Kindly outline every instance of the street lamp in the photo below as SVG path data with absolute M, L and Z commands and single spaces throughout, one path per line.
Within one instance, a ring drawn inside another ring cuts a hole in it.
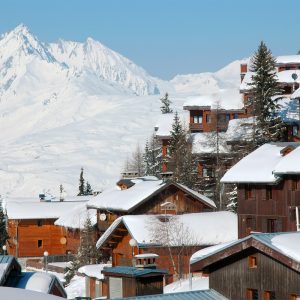
M 45 270 L 47 274 L 48 270 L 48 260 L 47 262 L 49 253 L 46 251 L 44 253 Z
M 7 249 L 6 245 L 4 245 L 2 246 L 3 252 L 3 254 L 6 255 L 6 251 Z

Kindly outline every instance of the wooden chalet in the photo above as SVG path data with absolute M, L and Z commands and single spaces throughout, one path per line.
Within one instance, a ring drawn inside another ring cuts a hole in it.
M 70 253 L 75 253 L 79 244 L 79 231 L 70 231 L 64 227 L 55 225 L 55 221 L 63 215 L 70 211 L 82 202 L 87 203 L 86 199 L 75 201 L 31 201 L 19 199 L 14 199 L 6 203 L 7 227 L 9 238 L 7 242 L 7 248 L 8 254 L 18 257 L 29 257 L 42 256 L 46 250 L 50 255 L 60 255 Z
M 227 298 L 233 300 L 237 300 L 244 299 L 248 300 L 261 299 L 276 299 L 295 300 L 300 298 L 300 253 L 299 249 L 300 239 L 300 232 L 290 232 L 292 233 L 253 234 L 237 241 L 205 249 L 194 254 L 191 259 L 191 272 L 202 272 L 209 275 L 209 287 L 215 290 Z
M 158 268 L 168 270 L 169 275 L 166 279 L 167 282 L 173 282 L 173 275 L 182 277 L 188 274 L 190 256 L 198 249 L 223 242 L 235 240 L 237 237 L 237 222 L 236 215 L 230 212 L 207 212 L 203 213 L 184 214 L 173 216 L 167 214 L 159 215 L 129 215 L 121 217 L 114 221 L 104 234 L 100 238 L 97 243 L 97 248 L 101 251 L 108 251 L 112 259 L 112 266 L 132 266 L 134 257 L 137 255 L 152 253 L 159 255 L 156 262 Z M 171 247 L 172 257 L 174 264 L 172 264 L 168 245 Z M 174 237 L 166 240 L 167 236 Z M 163 234 L 167 230 L 169 234 Z
M 264 232 L 277 232 L 294 231 L 300 228 L 299 224 L 300 192 L 300 143 L 270 143 L 262 146 L 241 160 L 227 172 L 221 180 L 222 183 L 237 184 L 238 192 L 238 215 L 239 237 L 244 237 L 248 235 L 253 231 Z
M 105 191 L 95 197 L 87 203 L 88 209 L 97 209 L 97 221 L 99 233 L 103 233 L 118 217 L 125 215 L 158 214 L 162 214 L 166 212 L 169 214 L 180 214 L 198 212 L 213 211 L 216 207 L 213 201 L 205 196 L 194 191 L 181 184 L 170 182 L 166 183 L 154 177 L 143 177 L 141 178 L 120 180 L 115 188 L 110 190 Z
M 58 279 L 53 274 L 37 272 L 22 272 L 21 266 L 15 257 L 11 256 L 0 256 L 0 286 L 5 287 L 10 287 L 20 289 L 24 289 L 42 292 L 45 294 L 49 294 L 65 298 L 68 297 L 62 285 Z

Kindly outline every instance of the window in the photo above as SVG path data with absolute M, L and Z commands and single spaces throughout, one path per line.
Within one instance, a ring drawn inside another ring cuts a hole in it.
M 211 115 L 206 115 L 206 123 L 211 123 Z
M 38 248 L 42 248 L 43 244 L 43 241 L 42 240 L 38 240 Z
M 230 115 L 228 114 L 226 114 L 225 117 L 226 122 L 229 122 L 230 118 Z
M 292 136 L 298 136 L 298 126 L 294 125 L 292 128 Z
M 257 257 L 255 256 L 249 256 L 248 259 L 248 264 L 249 268 L 257 268 Z
M 202 171 L 203 177 L 214 177 L 214 173 L 212 169 L 203 168 L 203 173 Z
M 43 220 L 37 220 L 37 226 L 41 227 L 43 224 Z
M 258 297 L 258 290 L 256 289 L 247 289 L 247 300 L 256 300 L 260 299 Z
M 273 291 L 265 291 L 264 294 L 264 298 L 262 299 L 267 300 L 274 300 L 276 299 L 275 292 Z
M 266 189 L 266 200 L 268 200 L 273 199 L 272 192 L 272 186 L 267 186 Z
M 267 232 L 273 233 L 271 232 L 276 232 L 276 224 L 277 220 L 275 219 L 267 219 Z
M 238 119 L 239 118 L 238 113 L 234 113 L 233 115 L 233 119 Z
M 251 186 L 247 185 L 245 187 L 245 198 L 246 200 L 251 198 L 253 197 L 252 190 Z
M 197 116 L 196 114 L 193 118 L 193 123 L 197 123 L 195 124 L 200 123 L 198 124 L 202 123 L 202 116 Z

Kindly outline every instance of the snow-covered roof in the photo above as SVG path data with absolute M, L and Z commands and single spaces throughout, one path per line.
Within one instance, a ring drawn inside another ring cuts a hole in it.
M 273 172 L 275 173 L 273 174 L 300 174 L 300 147 L 298 147 L 283 157 L 275 167 Z
M 291 143 L 287 142 L 285 143 L 273 143 L 265 144 L 260 147 L 245 157 L 241 160 L 229 170 L 226 173 L 221 180 L 221 182 L 226 183 L 275 183 L 280 179 L 279 174 L 300 174 L 299 153 L 299 149 L 300 143 Z M 289 146 L 295 149 L 285 155 L 283 155 L 280 151 Z
M 161 180 L 147 180 L 137 179 L 135 181 L 135 185 L 127 189 L 122 190 L 116 186 L 115 188 L 103 191 L 102 193 L 98 195 L 92 200 L 87 203 L 87 208 L 94 208 L 106 210 L 119 211 L 130 211 L 148 199 L 155 194 L 166 188 L 172 184 L 186 191 L 191 194 L 195 197 L 200 201 L 205 203 L 212 207 L 216 207 L 215 206 L 214 202 L 210 199 L 182 185 L 174 183 L 165 183 Z
M 285 232 L 283 233 L 254 233 L 244 238 L 234 241 L 213 246 L 200 250 L 196 252 L 191 256 L 190 263 L 192 264 L 204 259 L 208 257 L 224 250 L 230 247 L 243 242 L 247 240 L 253 239 L 258 241 L 263 244 L 285 255 L 286 256 L 291 258 L 298 263 L 300 263 L 300 232 Z
M 298 79 L 300 75 L 300 70 L 283 70 L 285 71 L 278 72 L 276 73 L 277 81 L 280 83 L 285 83 L 292 84 L 296 81 L 292 78 L 292 74 L 295 73 L 298 75 Z M 248 85 L 252 82 L 252 77 L 254 74 L 254 73 L 249 71 L 249 72 L 246 73 L 242 82 L 240 86 L 240 90 L 243 91 L 250 90 L 251 88 L 252 87 Z
M 161 138 L 166 138 L 170 137 L 170 133 L 172 130 L 172 125 L 174 122 L 174 113 L 170 113 L 166 114 L 162 114 L 160 115 L 156 124 L 155 127 L 156 133 L 155 131 L 155 136 Z M 189 113 L 185 111 L 178 113 L 179 118 L 182 125 L 186 127 L 189 122 Z
M 300 87 L 291 95 L 291 99 L 298 98 L 300 98 Z
M 102 274 L 102 270 L 106 267 L 110 267 L 113 265 L 109 264 L 95 264 L 91 265 L 87 265 L 83 266 L 78 269 L 78 272 L 83 274 L 89 277 L 93 277 L 98 279 L 100 280 L 104 279 L 104 275 Z
M 253 124 L 255 119 L 252 116 L 248 118 L 234 119 L 230 120 L 228 124 L 228 128 L 226 132 L 226 141 L 228 142 L 241 141 L 248 141 L 252 139 L 253 137 Z
M 175 293 L 181 292 L 190 291 L 190 282 L 189 278 L 187 279 L 181 279 L 165 286 L 164 287 L 164 294 Z M 192 290 L 204 290 L 209 289 L 209 277 L 204 277 L 198 276 L 192 278 Z
M 282 143 L 278 143 L 274 144 L 266 144 L 260 147 L 242 159 L 235 165 L 225 173 L 220 182 L 227 183 L 275 183 L 278 179 L 276 175 L 273 172 L 276 166 L 282 159 L 280 151 L 287 146 Z
M 290 64 L 294 63 L 296 64 L 300 64 L 300 55 L 288 55 L 284 56 L 277 56 L 276 59 L 276 63 L 279 64 Z
M 87 203 L 82 203 L 84 204 L 79 204 L 74 207 L 69 211 L 68 211 L 63 214 L 55 221 L 55 225 L 56 225 L 69 228 L 78 229 L 83 229 L 87 218 L 90 218 L 91 224 L 92 226 L 96 225 L 97 221 L 97 210 L 95 209 L 87 209 L 86 204 Z
M 0 292 L 1 298 L 5 299 L 14 300 L 21 300 L 19 299 L 26 300 L 42 300 L 40 299 L 47 300 L 60 300 L 64 299 L 64 298 L 39 292 L 28 290 L 21 289 L 17 288 L 4 287 L 0 286 Z
M 200 133 L 194 133 L 191 135 L 192 139 L 192 153 L 195 154 L 210 154 L 217 153 L 217 136 L 215 132 L 204 132 Z M 219 153 L 229 153 L 229 147 L 226 142 L 227 140 L 226 133 L 221 131 L 218 135 Z
M 56 219 L 72 209 L 78 202 L 23 202 L 25 203 L 19 202 L 7 202 L 6 205 L 6 210 L 8 219 Z
M 223 89 L 225 90 L 221 90 L 217 93 L 210 94 L 190 97 L 188 98 L 187 99 L 183 105 L 184 110 L 185 109 L 196 109 L 200 107 L 206 107 L 209 109 L 215 109 L 219 106 L 223 109 L 233 110 L 238 109 L 242 109 L 243 105 L 242 98 L 238 90 L 227 90 Z
M 53 281 L 53 278 L 48 273 L 40 272 L 35 272 L 37 273 L 33 273 L 28 280 L 26 284 L 25 289 L 32 290 L 39 292 L 45 293 L 49 293 L 50 288 Z
M 200 213 L 184 214 L 175 216 L 175 222 L 182 224 L 183 228 L 188 230 L 194 241 L 190 242 L 201 246 L 213 245 L 230 241 L 237 239 L 237 215 L 231 212 L 223 211 L 221 212 L 210 212 Z M 106 242 L 117 227 L 122 223 L 124 224 L 132 238 L 136 240 L 137 244 L 141 247 L 147 245 L 155 245 L 159 244 L 159 241 L 155 240 L 153 236 L 153 228 L 162 222 L 159 218 L 159 216 L 153 215 L 128 215 L 119 218 L 113 222 L 111 226 L 107 230 L 100 238 L 97 243 L 97 247 L 99 248 Z

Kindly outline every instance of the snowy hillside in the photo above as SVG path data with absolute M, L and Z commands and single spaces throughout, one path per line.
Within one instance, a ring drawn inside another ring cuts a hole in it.
M 161 93 L 168 91 L 176 109 L 180 109 L 188 96 L 195 96 L 222 89 L 237 93 L 240 80 L 235 83 L 234 78 L 239 78 L 239 69 L 238 62 L 227 72 L 221 70 L 216 73 L 207 73 L 194 75 L 178 76 L 169 82 L 153 78 L 132 62 L 96 41 L 89 39 L 84 43 L 60 41 L 49 45 L 42 43 L 24 26 L 20 25 L 10 32 L 3 35 L 0 40 L 0 134 L 1 141 L 0 156 L 0 195 L 29 196 L 50 189 L 52 193 L 58 194 L 58 186 L 62 183 L 70 196 L 77 192 L 78 180 L 81 166 L 85 168 L 85 177 L 95 189 L 100 189 L 107 184 L 111 184 L 117 179 L 126 158 L 139 142 L 143 148 L 145 140 L 149 137 L 160 114 L 160 95 L 155 95 L 160 88 Z M 208 82 L 213 82 L 214 87 L 208 88 Z

